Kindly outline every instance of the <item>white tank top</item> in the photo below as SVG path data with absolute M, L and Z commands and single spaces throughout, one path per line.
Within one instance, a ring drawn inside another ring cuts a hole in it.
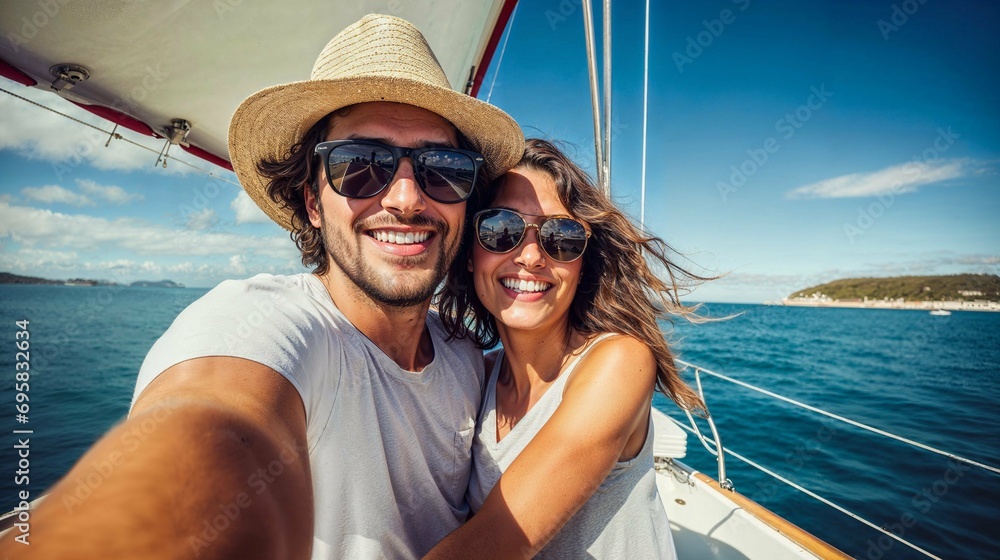
M 635 458 L 617 463 L 595 493 L 535 558 L 551 559 L 608 558 L 677 559 L 666 514 L 657 492 L 652 449 L 653 427 L 650 421 L 644 445 Z M 486 386 L 473 443 L 473 466 L 468 495 L 470 506 L 477 512 L 503 473 L 549 419 L 561 403 L 565 385 L 581 359 L 601 340 L 612 335 L 604 334 L 592 341 L 582 353 L 574 358 L 541 398 L 501 441 L 497 442 L 496 419 L 496 384 L 504 356 L 502 349 Z

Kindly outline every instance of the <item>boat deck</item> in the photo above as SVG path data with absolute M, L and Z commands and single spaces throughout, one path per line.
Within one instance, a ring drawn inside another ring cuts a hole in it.
M 851 558 L 845 554 L 739 493 L 722 488 L 717 481 L 690 468 L 677 460 L 686 453 L 686 434 L 663 413 L 653 408 L 652 415 L 655 433 L 654 450 L 657 463 L 657 488 L 668 515 L 678 558 L 733 560 L 753 558 L 773 560 L 831 558 Z

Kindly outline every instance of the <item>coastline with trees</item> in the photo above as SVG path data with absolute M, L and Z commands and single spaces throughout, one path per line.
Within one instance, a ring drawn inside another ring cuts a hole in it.
M 891 309 L 930 310 L 1000 311 L 1000 276 L 988 274 L 961 274 L 942 276 L 912 276 L 881 278 L 851 278 L 838 280 L 798 291 L 783 299 L 779 304 L 786 306 Z

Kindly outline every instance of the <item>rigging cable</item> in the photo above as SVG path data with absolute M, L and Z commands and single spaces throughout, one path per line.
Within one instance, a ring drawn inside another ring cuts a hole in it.
M 516 15 L 517 8 L 519 4 L 516 3 L 510 17 L 507 27 L 506 35 L 503 43 L 491 84 L 486 100 L 489 104 L 493 91 L 502 63 L 504 55 L 513 27 L 514 19 Z
M 642 143 L 641 184 L 640 213 L 640 230 L 645 233 L 644 219 L 645 215 L 646 186 L 647 158 L 647 132 L 648 110 L 648 82 L 649 60 L 649 24 L 650 0 L 646 0 L 645 11 L 644 46 L 644 67 L 643 90 L 643 110 Z
M 1 91 L 16 98 L 71 120 L 109 136 L 109 142 L 111 137 L 121 140 L 138 147 L 154 153 L 159 153 L 159 151 L 127 138 L 116 132 L 117 124 L 111 132 L 77 118 L 24 97 L 0 87 Z M 164 156 L 164 157 L 191 168 L 201 173 L 236 186 L 242 188 L 239 183 L 201 168 L 185 161 L 181 160 L 176 157 Z

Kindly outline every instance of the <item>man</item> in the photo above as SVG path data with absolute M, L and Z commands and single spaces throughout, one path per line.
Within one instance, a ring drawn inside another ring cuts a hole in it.
M 428 315 L 430 300 L 460 246 L 467 202 L 475 189 L 516 164 L 524 147 L 520 128 L 500 110 L 452 90 L 420 32 L 405 21 L 386 16 L 368 16 L 335 36 L 319 56 L 310 80 L 268 88 L 248 98 L 235 113 L 230 128 L 230 157 L 242 184 L 256 204 L 291 233 L 315 274 L 258 277 L 222 284 L 183 312 L 149 353 L 140 372 L 130 418 L 100 440 L 53 490 L 32 518 L 36 531 L 29 549 L 4 549 L 46 557 L 94 557 L 305 558 L 419 557 L 465 520 L 471 442 L 483 377 L 481 355 L 468 341 L 447 341 L 436 314 Z M 99 482 L 84 499 L 72 494 L 78 480 L 96 475 Z

